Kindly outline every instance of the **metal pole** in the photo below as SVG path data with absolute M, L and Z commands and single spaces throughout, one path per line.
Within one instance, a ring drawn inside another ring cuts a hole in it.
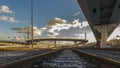
M 31 44 L 33 48 L 33 25 L 34 27 L 33 22 L 33 0 L 31 0 Z

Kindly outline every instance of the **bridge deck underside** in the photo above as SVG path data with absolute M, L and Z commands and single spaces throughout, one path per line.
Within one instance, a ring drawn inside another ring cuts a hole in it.
M 120 10 L 120 6 L 119 3 L 120 5 L 120 0 L 91 0 L 93 1 L 89 0 L 77 0 L 84 14 L 87 19 L 90 26 L 94 34 L 99 45 L 100 45 L 99 42 L 100 44 L 101 35 L 98 31 L 94 29 L 94 26 L 111 24 L 114 23 L 116 23 L 117 26 L 119 24 L 120 12 L 119 14 Z M 113 28 L 112 29 L 112 30 L 108 32 L 108 37 L 109 37 L 116 27 L 115 27 Z

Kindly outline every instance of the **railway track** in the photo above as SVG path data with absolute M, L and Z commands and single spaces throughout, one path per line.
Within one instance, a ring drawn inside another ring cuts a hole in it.
M 107 56 L 109 57 L 106 57 L 102 54 L 98 54 L 102 51 L 100 50 L 94 49 L 87 49 L 89 50 L 85 49 L 87 50 L 83 49 L 78 49 L 72 48 L 74 49 L 69 49 L 65 48 L 67 49 L 60 49 L 52 51 L 51 51 L 37 55 L 27 58 L 26 58 L 19 60 L 9 63 L 0 65 L 0 68 L 120 68 L 120 61 L 115 59 L 110 58 L 109 59 L 110 55 Z M 116 52 L 116 55 L 113 56 L 118 56 L 119 52 L 119 51 L 114 51 L 102 50 L 104 53 L 105 54 L 113 54 L 115 52 Z M 111 53 L 109 53 L 110 51 Z M 94 52 L 96 53 L 93 53 Z
M 55 67 L 60 68 L 84 68 L 84 63 L 83 65 L 84 62 L 82 58 L 80 58 L 76 53 L 75 54 L 72 50 L 66 49 L 64 50 L 59 53 L 55 55 L 54 55 L 48 59 L 43 61 L 40 66 L 42 68 L 57 68 Z
M 0 68 L 33 68 L 34 64 L 36 64 L 37 62 L 39 62 L 43 60 L 43 58 L 47 58 L 49 55 L 52 55 L 53 53 L 57 52 L 57 50 L 40 50 L 40 51 L 31 51 L 31 52 L 28 52 L 28 54 L 25 55 L 22 55 L 22 56 L 17 56 L 17 57 L 15 57 L 13 56 L 8 58 L 8 57 L 4 57 L 4 59 L 2 60 L 2 58 L 0 58 L 1 60 L 4 61 L 3 63 L 0 64 Z M 3 60 L 6 59 L 6 62 Z M 14 52 L 12 52 L 12 55 Z M 29 54 L 29 53 L 32 53 L 32 54 Z M 14 60 L 11 60 L 11 59 L 14 59 Z M 15 53 L 17 53 L 16 51 Z M 16 54 L 13 54 L 16 55 Z M 17 55 L 19 55 L 17 54 Z M 23 52 L 24 53 L 24 52 Z
M 39 50 L 25 51 L 0 51 L 0 64 L 4 64 L 7 63 L 21 59 L 30 57 L 36 55 L 47 52 L 52 51 L 52 49 L 46 49 L 44 50 Z
M 91 49 L 87 48 L 83 48 L 81 49 L 72 49 L 75 51 L 79 54 L 81 54 L 84 58 L 85 56 L 85 60 L 89 61 L 87 62 L 93 62 L 91 63 L 98 64 L 100 67 L 105 68 L 120 68 L 120 59 L 119 61 L 120 57 L 120 53 L 119 49 L 117 47 L 118 50 L 114 50 L 115 48 L 114 49 L 110 48 L 112 49 L 106 48 L 101 49 L 97 48 L 98 49 L 91 48 L 93 49 L 89 48 Z
M 84 51 L 90 53 L 95 54 L 99 56 L 109 58 L 120 62 L 120 51 L 107 50 L 101 49 L 103 50 L 99 49 L 81 49 L 79 50 Z

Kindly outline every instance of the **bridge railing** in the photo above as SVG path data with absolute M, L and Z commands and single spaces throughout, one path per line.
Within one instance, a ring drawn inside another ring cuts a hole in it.
M 86 40 L 82 38 L 70 37 L 41 37 L 37 38 L 33 38 L 36 39 L 77 39 Z M 25 39 L 28 40 L 32 40 L 30 39 Z

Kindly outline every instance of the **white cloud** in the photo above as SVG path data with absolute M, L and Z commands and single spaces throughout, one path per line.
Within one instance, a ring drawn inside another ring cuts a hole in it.
M 91 35 L 87 35 L 91 37 L 89 38 L 88 39 L 90 40 L 95 38 L 93 37 L 95 36 L 90 34 L 92 34 L 91 31 L 91 30 L 87 21 L 79 22 L 79 19 L 74 20 L 71 22 L 67 22 L 66 20 L 58 18 L 54 18 L 58 21 L 57 22 L 55 21 L 49 22 L 47 26 L 40 28 L 38 28 L 34 26 L 34 36 L 41 36 L 56 37 L 73 37 L 80 38 L 80 37 L 84 38 L 84 35 L 82 35 L 86 32 L 88 34 L 89 34 Z M 25 28 L 15 28 L 13 29 L 19 31 L 17 32 L 25 33 L 29 30 L 31 33 L 31 27 L 27 27 Z M 82 22 L 83 25 L 81 25 Z M 91 38 L 92 36 L 93 38 Z
M 31 34 L 31 26 L 23 28 L 12 28 L 12 30 L 16 30 L 18 34 L 19 33 L 25 33 L 30 32 Z M 44 29 L 40 29 L 35 26 L 33 28 L 34 32 L 34 36 L 41 36 L 42 32 Z
M 83 21 L 82 24 L 83 28 L 84 27 L 90 26 L 89 25 L 87 21 Z
M 79 15 L 80 13 L 80 11 L 77 11 L 74 15 L 74 17 Z
M 55 17 L 57 18 L 53 18 L 58 21 L 55 21 L 49 22 L 47 26 L 40 28 L 36 28 L 38 27 L 34 26 L 34 37 L 42 36 L 51 37 L 71 37 L 80 38 L 84 38 L 84 33 L 87 33 L 87 39 L 90 41 L 88 42 L 95 41 L 95 38 L 91 30 L 87 21 L 79 22 L 79 19 L 74 20 L 71 22 L 67 22 L 66 20 L 59 18 Z M 15 28 L 13 29 L 18 31 L 16 32 L 23 33 L 27 33 L 27 31 L 30 31 L 31 34 L 31 26 L 28 27 L 24 28 Z
M 1 6 L 0 7 L 0 12 L 2 15 L 0 17 L 0 21 L 8 22 L 11 23 L 15 23 L 20 22 L 14 18 L 16 17 L 10 16 L 12 15 L 7 15 L 7 16 L 3 14 L 6 13 L 11 14 L 16 13 L 8 7 L 9 6 L 3 5 Z
M 62 19 L 55 17 L 57 18 L 54 18 L 51 22 L 48 23 L 49 30 L 48 28 L 49 36 L 48 34 L 49 38 L 51 35 L 52 37 L 55 36 L 55 37 L 58 36 L 70 36 L 68 37 L 73 36 L 74 36 L 75 33 L 82 33 L 86 32 L 87 29 L 88 32 L 91 31 L 89 27 L 89 25 L 87 21 L 79 22 L 79 19 L 77 19 L 71 22 L 67 22 L 66 20 Z M 50 24 L 49 26 L 49 23 L 52 24 L 52 27 Z M 55 20 L 57 20 L 57 23 L 56 21 L 52 21 Z M 62 24 L 61 25 L 61 23 L 62 23 Z M 83 25 L 82 26 L 82 24 L 83 24 Z M 69 34 L 70 35 L 68 35 L 68 34 Z
M 120 35 L 120 23 L 118 26 L 113 32 L 108 39 L 108 40 L 116 38 L 116 35 Z
M 1 6 L 0 7 L 0 13 L 10 13 L 10 14 L 15 12 L 9 9 L 11 8 L 7 7 L 9 6 L 3 5 Z
M 16 20 L 15 17 L 16 16 L 10 15 L 16 13 L 8 7 L 10 6 L 3 5 L 1 6 L 0 7 L 0 12 L 1 16 L 0 17 L 0 21 L 2 21 L 12 23 L 19 23 L 17 22 L 23 23 L 27 21 Z M 5 15 L 5 13 L 6 13 L 6 14 Z
M 2 15 L 4 16 L 0 16 L 0 21 L 3 21 L 13 23 L 17 23 L 19 21 L 17 20 L 13 17 L 6 16 Z
M 61 19 L 57 17 L 56 16 L 53 20 L 49 21 L 48 26 L 53 26 L 57 24 L 65 24 L 67 21 L 63 19 Z
M 44 27 L 42 28 L 40 29 L 42 30 L 46 30 L 48 28 Z

